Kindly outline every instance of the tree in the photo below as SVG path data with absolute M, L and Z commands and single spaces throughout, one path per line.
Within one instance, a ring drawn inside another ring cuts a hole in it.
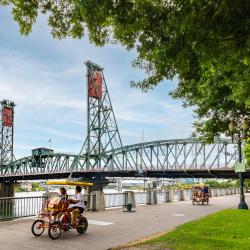
M 247 138 L 246 143 L 244 147 L 244 153 L 246 161 L 248 165 L 249 168 L 250 164 L 250 137 L 248 137 L 248 140 Z
M 32 26 L 35 22 L 39 13 L 47 14 L 53 37 L 61 39 L 68 36 L 75 38 L 81 38 L 86 32 L 90 41 L 99 46 L 109 43 L 120 43 L 128 49 L 136 48 L 138 52 L 138 57 L 132 64 L 146 71 L 149 77 L 139 82 L 132 82 L 132 86 L 138 87 L 145 91 L 151 89 L 164 79 L 172 79 L 178 75 L 179 84 L 177 89 L 172 95 L 177 98 L 183 99 L 186 105 L 195 105 L 197 118 L 202 120 L 197 123 L 198 132 L 205 133 L 210 139 L 219 133 L 226 131 L 226 123 L 232 118 L 249 114 L 250 98 L 250 1 L 246 0 L 229 1 L 217 0 L 129 0 L 125 1 L 119 0 L 60 0 L 56 1 L 50 0 L 2 0 L 1 5 L 11 5 L 14 20 L 19 23 L 21 33 L 26 35 L 31 32 Z
M 32 182 L 32 189 L 30 190 L 35 191 L 41 191 L 45 190 L 43 187 L 42 188 L 38 182 Z

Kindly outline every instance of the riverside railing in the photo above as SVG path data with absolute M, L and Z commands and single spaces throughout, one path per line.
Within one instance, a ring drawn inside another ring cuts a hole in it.
M 46 205 L 48 197 L 44 196 L 35 196 L 33 197 L 6 197 L 0 198 L 0 220 L 12 218 L 25 217 L 37 215 L 37 213 Z M 139 192 L 134 192 L 134 200 L 136 205 L 142 205 L 159 203 L 177 201 L 186 200 L 190 200 L 192 197 L 192 190 L 170 190 L 168 191 L 160 191 Z M 127 200 L 128 196 L 128 192 L 123 193 L 116 193 L 104 194 L 105 208 L 109 208 L 122 207 L 126 205 Z M 239 188 L 228 188 L 226 189 L 211 189 L 210 196 L 216 197 L 217 196 L 237 194 L 239 193 Z M 87 201 L 87 210 L 93 210 L 95 202 L 96 196 L 92 194 L 84 195 L 84 200 Z M 156 197 L 156 202 L 152 202 L 152 197 L 153 197 Z M 153 194 L 153 192 L 157 194 L 154 196 Z
M 146 204 L 148 203 L 147 196 L 147 192 L 135 192 L 135 201 L 136 205 L 141 205 Z
M 33 216 L 37 214 L 37 212 L 41 210 L 46 199 L 46 197 L 40 196 L 37 196 L 33 197 L 6 197 L 0 198 L 0 219 L 16 218 L 20 217 L 24 217 Z
M 12 218 L 26 217 L 33 216 L 37 215 L 46 205 L 48 198 L 45 196 L 35 196 L 33 197 L 6 197 L 0 198 L 0 220 Z M 93 202 L 93 195 L 84 195 L 84 200 L 87 201 L 87 209 L 91 210 Z M 73 198 L 73 194 L 68 197 Z
M 158 191 L 156 192 L 157 196 L 157 203 L 163 203 L 167 201 L 167 193 L 163 191 Z
M 107 193 L 109 194 L 104 194 L 105 207 L 108 208 L 117 207 L 121 207 L 125 205 L 125 195 L 127 194 L 123 193 Z

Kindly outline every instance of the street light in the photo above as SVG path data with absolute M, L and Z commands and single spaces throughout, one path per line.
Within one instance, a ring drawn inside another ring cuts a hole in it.
M 238 124 L 232 120 L 229 124 L 229 130 L 231 134 L 233 143 L 234 139 L 236 140 L 238 148 L 239 159 L 239 163 L 242 163 L 242 140 L 246 139 L 247 135 L 247 131 L 249 130 L 249 121 L 245 119 L 244 119 Z M 240 192 L 240 202 L 238 206 L 238 209 L 248 209 L 248 206 L 245 201 L 244 190 L 244 185 L 242 172 L 239 172 Z

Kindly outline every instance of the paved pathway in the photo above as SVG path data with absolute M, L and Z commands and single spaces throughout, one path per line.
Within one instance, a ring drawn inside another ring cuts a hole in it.
M 87 213 L 86 216 L 89 220 L 90 224 L 86 234 L 80 236 L 74 229 L 62 234 L 58 240 L 51 240 L 45 231 L 43 235 L 37 238 L 32 235 L 30 228 L 32 221 L 30 219 L 0 223 L 0 250 L 34 250 L 38 249 L 69 250 L 74 249 L 99 250 L 106 249 L 130 242 L 138 239 L 176 227 L 176 226 L 203 216 L 226 208 L 235 207 L 238 203 L 239 199 L 239 195 L 232 195 L 220 197 L 211 198 L 210 205 L 206 206 L 197 205 L 195 206 L 191 205 L 191 201 L 186 201 L 143 206 L 137 207 L 135 213 L 125 213 L 120 209 L 111 210 L 100 212 Z M 247 195 L 247 200 L 250 205 L 250 196 Z

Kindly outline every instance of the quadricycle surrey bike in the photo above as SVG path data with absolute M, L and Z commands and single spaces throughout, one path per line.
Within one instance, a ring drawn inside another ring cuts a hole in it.
M 59 238 L 63 230 L 65 232 L 71 229 L 75 229 L 79 234 L 84 234 L 88 227 L 88 221 L 83 215 L 83 213 L 79 212 L 74 224 L 72 224 L 69 214 L 67 211 L 69 203 L 68 201 L 60 198 L 59 194 L 47 200 L 47 202 L 43 206 L 42 210 L 38 214 L 36 219 L 33 223 L 31 229 L 33 235 L 37 237 L 41 236 L 44 232 L 47 227 L 48 229 L 48 234 L 50 238 L 54 240 Z M 49 181 L 45 184 L 49 185 L 72 186 L 79 186 L 84 187 L 93 185 L 92 183 L 76 181 L 60 180 L 62 181 Z

